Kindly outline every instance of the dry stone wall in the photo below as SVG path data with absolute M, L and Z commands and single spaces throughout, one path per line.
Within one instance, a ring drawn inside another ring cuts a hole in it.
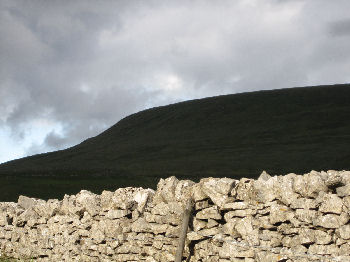
M 76 195 L 65 196 L 63 200 L 50 200 L 46 201 L 20 196 L 17 203 L 0 203 L 0 254 L 21 258 L 31 258 L 40 261 L 174 261 L 184 206 L 190 197 L 193 201 L 193 213 L 191 217 L 185 247 L 183 261 L 217 261 L 224 262 L 233 261 L 260 262 L 283 261 L 350 261 L 350 171 L 313 172 L 303 175 L 290 174 L 272 177 L 264 171 L 258 179 L 203 178 L 198 184 L 188 180 L 178 180 L 174 177 L 160 180 L 156 191 L 140 188 L 121 188 L 114 192 L 104 191 L 100 196 L 84 190 Z

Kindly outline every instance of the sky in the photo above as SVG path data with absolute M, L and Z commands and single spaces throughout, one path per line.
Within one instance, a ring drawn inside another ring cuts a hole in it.
M 75 145 L 90 137 L 97 135 L 124 117 L 147 108 L 198 98 L 258 90 L 350 82 L 350 0 L 226 0 L 214 1 L 160 0 L 100 1 L 30 0 L 0 0 L 0 163 L 30 155 L 62 149 Z

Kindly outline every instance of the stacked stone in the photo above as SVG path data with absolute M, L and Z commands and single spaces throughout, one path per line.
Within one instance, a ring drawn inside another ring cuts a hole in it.
M 313 172 L 303 175 L 291 174 L 271 177 L 264 171 L 257 180 L 247 179 L 236 180 L 228 178 L 206 178 L 197 183 L 187 180 L 178 180 L 174 177 L 160 180 L 156 190 L 137 188 L 121 188 L 114 192 L 104 191 L 100 196 L 84 190 L 76 195 L 65 196 L 63 200 L 50 200 L 46 201 L 20 196 L 17 203 L 0 203 L 0 254 L 21 258 L 31 258 L 42 261 L 174 261 L 183 211 L 188 200 L 192 198 L 194 207 L 185 244 L 185 248 L 183 261 L 258 261 L 262 262 L 273 261 L 350 261 L 350 172 L 346 171 Z
M 105 191 L 100 195 L 96 195 L 90 192 L 83 190 L 76 195 L 70 196 L 66 195 L 62 201 L 54 200 L 46 201 L 20 196 L 17 203 L 0 203 L 0 252 L 10 257 L 23 258 L 32 258 L 42 261 L 139 261 L 138 256 L 142 255 L 137 248 L 133 248 L 134 244 L 145 240 L 140 240 L 141 236 L 133 231 L 131 225 L 144 210 L 147 203 L 154 195 L 154 191 L 150 189 L 134 188 L 123 188 L 113 192 Z
M 258 180 L 246 179 L 244 178 L 240 180 L 207 178 L 200 181 L 194 193 L 196 213 L 193 220 L 193 232 L 188 233 L 188 238 L 196 243 L 193 248 L 194 254 L 190 261 L 259 261 L 263 262 L 276 261 L 350 261 L 350 225 L 349 221 L 350 207 L 350 172 L 338 172 L 334 171 L 322 172 L 313 171 L 303 176 L 294 174 L 271 177 L 266 172 L 262 173 Z

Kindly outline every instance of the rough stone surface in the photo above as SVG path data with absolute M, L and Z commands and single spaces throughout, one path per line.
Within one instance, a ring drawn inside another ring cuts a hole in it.
M 53 199 L 48 201 L 20 196 L 17 203 L 0 202 L 0 254 L 18 258 L 32 258 L 36 261 L 142 261 L 150 262 L 161 261 L 174 261 L 185 204 L 192 197 L 194 207 L 188 230 L 184 253 L 184 261 L 246 262 L 295 261 L 301 262 L 314 261 L 326 261 L 331 258 L 337 261 L 350 261 L 350 171 L 312 171 L 304 176 L 291 173 L 284 176 L 271 176 L 264 171 L 257 180 L 243 178 L 238 181 L 230 178 L 204 178 L 198 183 L 173 177 L 160 180 L 156 191 L 140 188 L 121 188 L 114 191 L 104 191 L 99 195 L 83 190 L 76 195 L 65 195 L 62 200 Z

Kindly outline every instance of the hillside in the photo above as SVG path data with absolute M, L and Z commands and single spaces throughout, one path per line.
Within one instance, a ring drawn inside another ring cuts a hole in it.
M 0 164 L 0 179 L 3 181 L 1 191 L 12 191 L 11 196 L 7 192 L 7 198 L 11 198 L 16 192 L 24 192 L 27 184 L 22 185 L 22 189 L 11 184 L 31 183 L 40 177 L 41 185 L 47 185 L 47 179 L 51 180 L 52 189 L 48 194 L 44 195 L 34 192 L 42 197 L 51 196 L 50 192 L 58 192 L 55 184 L 66 181 L 62 190 L 73 193 L 82 185 L 91 190 L 98 191 L 105 187 L 130 185 L 137 186 L 153 186 L 158 178 L 173 175 L 194 180 L 203 176 L 257 177 L 263 169 L 273 174 L 279 174 L 291 172 L 306 172 L 310 170 L 350 169 L 350 84 L 340 85 L 296 88 L 255 92 L 221 96 L 189 101 L 150 109 L 128 116 L 101 134 L 69 149 L 29 157 Z

